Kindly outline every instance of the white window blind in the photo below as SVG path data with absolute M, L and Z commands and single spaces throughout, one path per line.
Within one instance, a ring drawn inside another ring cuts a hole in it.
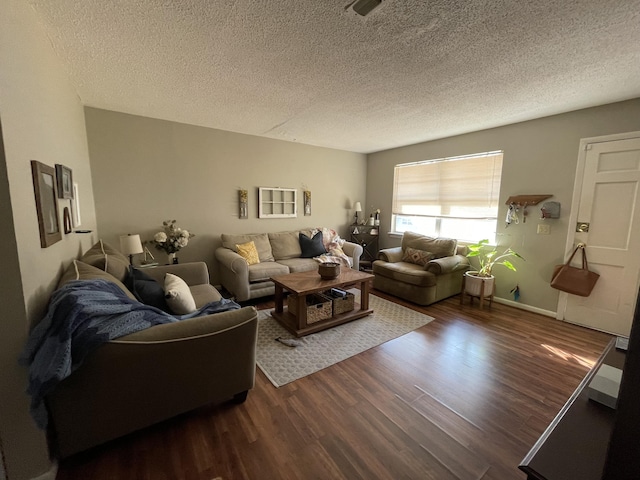
M 393 215 L 423 216 L 439 218 L 478 219 L 497 219 L 503 153 L 499 151 L 467 156 L 396 165 L 394 179 Z
M 465 241 L 477 241 L 485 238 L 495 241 L 503 152 L 496 151 L 485 153 L 398 165 L 395 168 L 393 200 L 392 230 L 397 233 L 412 231 L 428 235 L 454 238 Z

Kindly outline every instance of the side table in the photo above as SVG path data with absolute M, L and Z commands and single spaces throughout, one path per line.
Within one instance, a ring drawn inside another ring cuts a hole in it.
M 378 238 L 379 240 L 379 226 L 357 225 L 352 225 L 350 228 L 350 241 L 360 245 L 363 247 L 363 253 L 361 257 L 361 266 L 369 265 L 370 266 L 377 258 L 379 247 Z

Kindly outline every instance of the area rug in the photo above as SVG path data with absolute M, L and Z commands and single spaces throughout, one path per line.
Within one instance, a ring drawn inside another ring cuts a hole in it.
M 375 312 L 366 317 L 313 334 L 298 338 L 292 335 L 274 319 L 270 315 L 272 309 L 259 311 L 259 320 L 257 354 L 257 365 L 275 386 L 279 387 L 332 365 L 371 348 L 410 332 L 430 322 L 434 318 L 370 294 L 370 306 Z M 274 340 L 279 337 L 285 339 L 295 339 L 299 345 L 293 348 Z M 359 302 L 359 289 L 350 290 Z

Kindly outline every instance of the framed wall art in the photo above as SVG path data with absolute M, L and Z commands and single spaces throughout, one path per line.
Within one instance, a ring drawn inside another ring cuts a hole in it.
M 259 187 L 259 218 L 292 218 L 297 217 L 297 190 L 292 188 L 268 187 Z
M 81 225 L 80 207 L 79 192 L 79 188 L 78 183 L 73 183 L 73 200 L 72 204 L 73 218 L 73 222 L 75 228 Z
M 60 164 L 55 164 L 58 193 L 58 198 L 71 199 L 73 198 L 73 191 L 72 170 Z
M 243 189 L 238 190 L 239 198 L 239 219 L 248 219 L 248 191 Z
M 68 234 L 72 233 L 72 223 L 70 211 L 69 207 L 64 207 L 63 212 L 63 224 L 64 234 Z
M 309 190 L 304 190 L 303 193 L 303 199 L 304 215 L 306 216 L 310 216 L 311 214 L 311 191 Z
M 33 181 L 40 238 L 41 247 L 45 248 L 61 240 L 62 236 L 60 228 L 58 212 L 58 203 L 55 190 L 56 177 L 54 168 L 32 159 L 31 164 Z

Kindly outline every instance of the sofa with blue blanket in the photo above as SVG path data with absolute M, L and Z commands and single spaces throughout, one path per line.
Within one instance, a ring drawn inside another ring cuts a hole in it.
M 52 297 L 46 318 L 33 329 L 22 361 L 30 365 L 30 393 L 32 397 L 32 413 L 38 424 L 49 432 L 52 455 L 62 458 L 207 404 L 230 400 L 241 403 L 254 384 L 257 329 L 257 313 L 254 307 L 244 307 L 223 298 L 209 282 L 208 267 L 202 262 L 162 266 L 146 269 L 132 277 L 128 259 L 100 241 L 79 260 L 73 261 L 62 277 Z M 171 312 L 153 304 L 150 291 L 166 285 L 169 273 L 187 283 L 189 300 L 195 302 L 195 310 L 187 314 Z M 139 302 L 142 297 L 150 303 Z

